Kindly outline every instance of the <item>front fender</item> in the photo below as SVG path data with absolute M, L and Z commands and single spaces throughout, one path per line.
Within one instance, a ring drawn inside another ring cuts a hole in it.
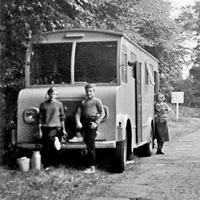
M 119 114 L 118 116 L 117 114 L 116 126 L 117 128 L 116 141 L 120 141 L 125 140 L 126 134 L 127 120 L 128 122 L 129 116 L 130 115 L 125 114 L 127 115 L 123 114 Z

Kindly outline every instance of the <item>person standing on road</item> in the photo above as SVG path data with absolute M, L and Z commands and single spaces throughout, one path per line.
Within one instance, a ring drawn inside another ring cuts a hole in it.
M 85 173 L 95 173 L 95 139 L 97 135 L 97 130 L 98 126 L 104 117 L 104 111 L 102 103 L 100 99 L 95 97 L 95 85 L 93 84 L 88 84 L 85 86 L 86 98 L 86 99 L 82 101 L 81 106 L 79 107 L 75 116 L 77 129 L 81 129 L 83 133 L 83 137 L 86 144 L 88 153 L 87 152 L 88 160 L 88 167 L 90 167 L 83 172 Z
M 39 128 L 40 136 L 42 139 L 42 143 L 43 147 L 42 152 L 42 160 L 45 171 L 49 170 L 52 163 L 51 158 L 52 160 L 52 154 L 55 150 L 60 150 L 61 146 L 60 142 L 62 135 L 62 134 L 67 135 L 65 128 L 64 118 L 65 118 L 64 110 L 62 102 L 61 102 L 57 100 L 56 99 L 58 95 L 57 90 L 55 87 L 51 87 L 47 92 L 47 100 L 42 103 L 41 103 L 39 111 Z
M 158 93 L 157 95 L 156 93 L 156 101 L 154 104 L 155 123 L 155 136 L 157 140 L 158 146 L 156 154 L 164 154 L 162 150 L 163 148 L 164 142 L 169 141 L 168 125 L 167 122 L 167 115 L 170 111 L 171 110 L 169 106 L 164 102 L 165 98 L 163 94 L 162 93 Z

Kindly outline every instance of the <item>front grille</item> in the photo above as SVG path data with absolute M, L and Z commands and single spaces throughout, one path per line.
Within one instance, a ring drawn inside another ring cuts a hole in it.
M 66 100 L 62 101 L 65 111 L 66 118 L 65 121 L 65 127 L 68 134 L 69 139 L 70 138 L 74 136 L 75 136 L 75 132 L 78 130 L 76 130 L 75 115 L 78 109 L 78 108 L 81 104 L 81 101 L 83 100 Z
M 78 108 L 81 104 L 81 100 L 69 100 L 65 101 L 62 101 L 65 111 L 66 118 L 67 117 L 74 117 L 76 113 Z

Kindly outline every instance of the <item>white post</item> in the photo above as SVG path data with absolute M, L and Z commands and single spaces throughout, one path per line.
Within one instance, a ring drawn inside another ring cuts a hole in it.
M 179 103 L 176 103 L 176 118 L 178 122 L 179 119 Z

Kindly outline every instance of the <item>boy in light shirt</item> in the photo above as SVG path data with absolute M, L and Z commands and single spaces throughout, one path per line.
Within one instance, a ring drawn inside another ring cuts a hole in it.
M 86 98 L 86 99 L 82 101 L 81 106 L 79 107 L 75 116 L 77 129 L 81 129 L 83 133 L 83 137 L 75 137 L 69 141 L 72 142 L 79 142 L 83 141 L 83 138 L 87 146 L 88 154 L 87 153 L 88 159 L 88 167 L 90 167 L 83 172 L 88 173 L 95 173 L 95 155 L 96 157 L 95 148 L 95 139 L 97 135 L 97 132 L 98 126 L 104 117 L 104 112 L 103 105 L 100 99 L 95 97 L 95 85 L 93 84 L 88 84 L 85 86 Z

